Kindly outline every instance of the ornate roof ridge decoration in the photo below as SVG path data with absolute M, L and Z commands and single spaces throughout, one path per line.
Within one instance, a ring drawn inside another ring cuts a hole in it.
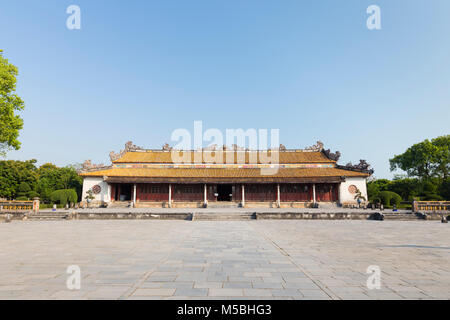
M 329 149 L 321 151 L 329 158 L 329 159 L 337 162 L 340 158 L 341 157 L 341 153 L 338 151 L 337 151 L 334 153 L 331 152 L 330 149 Z
M 337 168 L 352 171 L 361 172 L 366 173 L 372 175 L 374 172 L 374 170 L 369 163 L 368 164 L 366 160 L 361 159 L 359 164 L 356 164 L 354 165 L 350 162 L 345 165 L 346 166 L 338 165 L 337 164 Z
M 315 145 L 305 148 L 304 151 L 315 152 L 319 152 L 323 151 L 324 145 L 321 141 L 317 141 Z
M 199 148 L 195 150 L 191 149 L 177 149 L 170 147 L 171 148 L 168 150 L 173 150 L 181 152 L 196 152 L 209 151 L 213 152 L 218 151 L 216 152 L 231 151 L 241 151 L 250 152 L 269 151 L 273 150 L 278 151 L 287 151 L 287 150 L 284 146 L 280 144 L 280 147 L 276 148 L 268 148 L 267 150 L 263 150 L 253 149 L 241 147 L 235 144 L 230 145 L 232 146 L 223 145 L 219 147 L 216 143 L 207 147 Z M 151 151 L 160 151 L 158 150 L 148 150 Z M 285 149 L 280 149 L 283 147 Z
M 129 141 L 125 143 L 125 148 L 118 153 L 117 154 L 113 151 L 111 151 L 109 155 L 110 157 L 111 162 L 113 162 L 121 158 L 126 152 L 135 151 L 144 151 L 146 150 L 133 144 L 132 141 Z
M 169 152 L 173 151 L 186 152 L 214 151 L 237 151 L 254 152 L 267 151 L 290 152 L 322 152 L 324 149 L 324 145 L 321 141 L 317 141 L 315 145 L 302 149 L 288 149 L 285 145 L 281 144 L 277 148 L 257 149 L 253 149 L 241 147 L 235 144 L 230 145 L 232 146 L 223 145 L 219 147 L 217 144 L 215 144 L 195 150 L 191 149 L 177 149 L 171 146 L 167 143 L 164 144 L 161 149 L 147 149 L 134 145 L 131 140 L 125 144 L 125 148 L 118 153 L 111 151 L 109 154 L 112 163 L 113 162 L 119 159 L 127 152 Z M 327 150 L 325 154 L 331 156 L 331 161 L 335 158 L 339 159 L 340 155 L 339 151 L 333 154 Z
M 83 162 L 82 165 L 80 172 L 90 172 L 104 170 L 113 168 L 112 167 L 111 165 L 107 166 L 102 163 L 100 164 L 93 164 L 91 160 L 87 160 Z

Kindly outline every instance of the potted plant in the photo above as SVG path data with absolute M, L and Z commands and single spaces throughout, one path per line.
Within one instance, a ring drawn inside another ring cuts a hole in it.
M 354 199 L 357 201 L 358 205 L 359 209 L 361 205 L 362 200 L 363 201 L 366 201 L 366 199 L 362 194 L 361 192 L 357 187 Z
M 87 191 L 86 194 L 87 194 L 85 198 L 89 208 L 89 205 L 95 197 L 93 194 L 93 192 L 91 189 Z

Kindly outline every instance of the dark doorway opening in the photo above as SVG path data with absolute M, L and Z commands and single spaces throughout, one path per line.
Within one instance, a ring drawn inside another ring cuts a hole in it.
M 217 186 L 217 192 L 218 194 L 217 201 L 231 201 L 232 197 L 232 185 L 224 184 L 220 184 L 218 185 Z
M 132 197 L 132 187 L 134 187 L 130 184 L 120 184 L 116 189 L 116 193 L 115 197 L 116 201 L 131 201 Z

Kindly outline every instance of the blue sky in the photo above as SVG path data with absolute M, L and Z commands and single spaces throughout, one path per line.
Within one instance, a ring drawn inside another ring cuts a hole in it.
M 402 152 L 413 143 L 449 133 L 450 103 L 450 0 L 342 0 L 292 1 L 244 0 L 138 1 L 86 0 L 8 1 L 0 2 L 0 48 L 11 62 L 19 67 L 18 92 L 26 102 L 26 110 L 22 113 L 25 123 L 20 136 L 22 150 L 8 153 L 7 159 L 37 159 L 40 163 L 51 162 L 61 165 L 81 162 L 86 159 L 108 164 L 108 151 L 121 149 L 128 139 L 145 148 L 158 148 L 170 139 L 172 131 L 178 128 L 193 129 L 193 120 L 202 120 L 204 128 L 253 128 L 280 129 L 280 141 L 289 148 L 304 148 L 320 140 L 330 149 L 342 151 L 342 163 L 366 159 L 374 166 L 376 178 L 390 177 L 388 158 Z M 366 28 L 366 8 L 372 4 L 381 6 L 382 30 L 370 31 Z M 66 9 L 71 3 L 81 7 L 81 30 L 68 30 Z

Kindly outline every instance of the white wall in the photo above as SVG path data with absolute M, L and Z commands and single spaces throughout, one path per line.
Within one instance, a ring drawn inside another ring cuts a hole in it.
M 362 196 L 363 196 L 367 199 L 367 193 L 366 178 L 362 177 L 347 177 L 345 182 L 341 182 L 339 189 L 339 195 L 340 203 L 357 203 L 357 200 L 354 199 L 355 195 L 349 192 L 349 188 L 351 185 L 355 185 L 361 192 Z
M 82 198 L 81 201 L 86 201 L 85 197 L 86 197 L 87 193 L 85 193 L 93 187 L 93 186 L 98 184 L 101 188 L 101 192 L 98 194 L 94 194 L 92 195 L 96 197 L 93 201 L 111 202 L 110 195 L 110 187 L 105 181 L 104 182 L 102 177 L 84 177 L 83 184 Z

